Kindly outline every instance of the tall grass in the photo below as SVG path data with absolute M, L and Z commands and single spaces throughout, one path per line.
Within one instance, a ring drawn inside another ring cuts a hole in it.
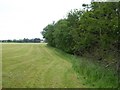
M 84 58 L 79 58 L 74 56 L 70 57 L 72 58 L 73 67 L 76 72 L 77 72 L 78 76 L 79 79 L 82 80 L 84 85 L 88 85 L 89 87 L 102 88 L 117 88 L 118 84 L 118 81 L 117 72 L 110 68 L 105 68 L 104 65 L 102 65 L 96 62 L 91 61 L 93 60 L 88 60 Z

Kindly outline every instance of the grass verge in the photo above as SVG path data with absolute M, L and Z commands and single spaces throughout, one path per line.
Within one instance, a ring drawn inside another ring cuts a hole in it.
M 77 75 L 79 80 L 82 81 L 82 84 L 91 88 L 117 88 L 118 86 L 118 75 L 116 71 L 110 67 L 107 68 L 103 65 L 97 62 L 87 58 L 79 57 L 73 55 L 67 54 L 64 52 L 58 49 L 55 50 L 60 53 L 62 53 L 59 55 L 64 55 L 63 59 L 64 58 L 66 58 L 66 60 L 70 61 L 72 64 L 73 69 L 76 71 Z

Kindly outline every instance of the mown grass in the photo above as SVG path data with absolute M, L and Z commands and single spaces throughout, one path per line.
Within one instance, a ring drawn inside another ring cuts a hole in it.
M 81 84 L 80 80 L 77 79 L 77 75 L 73 68 L 72 67 L 72 63 L 69 62 L 65 59 L 69 57 L 67 57 L 57 51 L 53 48 L 46 46 L 46 44 L 4 44 L 2 45 L 3 49 L 2 47 L 3 54 L 2 52 L 3 57 L 2 58 L 3 70 L 2 77 L 3 79 L 2 84 L 3 88 L 82 88 L 87 87 Z

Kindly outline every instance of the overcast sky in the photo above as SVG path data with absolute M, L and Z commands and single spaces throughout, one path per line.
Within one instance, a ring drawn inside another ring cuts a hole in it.
M 34 38 L 42 38 L 42 35 L 40 33 L 46 25 L 47 25 L 53 22 L 65 17 L 68 12 L 72 9 L 79 9 L 81 8 L 83 3 L 90 3 L 91 0 L 0 0 L 0 40 L 7 39 L 13 39 Z

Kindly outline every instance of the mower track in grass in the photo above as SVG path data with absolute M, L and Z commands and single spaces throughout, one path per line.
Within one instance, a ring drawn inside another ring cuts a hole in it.
M 72 67 L 72 63 L 65 59 L 69 59 L 70 58 L 66 57 L 57 51 L 53 48 L 48 47 L 46 44 L 2 44 L 2 62 L 3 66 L 2 67 L 3 71 L 2 78 L 3 79 L 2 83 L 2 87 L 7 88 L 83 88 L 85 87 L 81 84 L 80 80 L 77 79 L 77 76 L 75 72 Z M 63 58 L 64 57 L 66 58 Z

